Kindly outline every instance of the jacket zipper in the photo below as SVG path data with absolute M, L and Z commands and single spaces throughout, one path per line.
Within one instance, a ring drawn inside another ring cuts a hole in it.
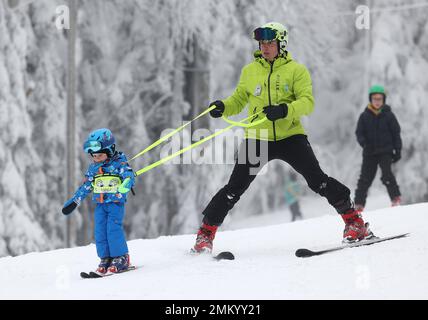
M 273 72 L 273 66 L 274 62 L 273 61 L 270 65 L 270 72 L 268 78 L 268 94 L 269 106 L 273 105 L 272 104 L 271 99 L 270 82 L 271 76 Z M 275 121 L 272 122 L 273 128 L 274 140 L 276 143 L 276 132 Z

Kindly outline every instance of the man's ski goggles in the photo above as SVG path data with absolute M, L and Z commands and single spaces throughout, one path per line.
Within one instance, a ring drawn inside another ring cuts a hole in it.
M 100 151 L 102 148 L 101 142 L 97 141 L 86 141 L 84 144 L 83 148 L 86 153 L 94 153 Z
M 260 28 L 262 27 L 255 29 L 253 32 L 253 38 L 258 41 L 262 41 L 264 40 L 271 41 L 276 39 L 276 31 L 273 30 L 269 28 Z

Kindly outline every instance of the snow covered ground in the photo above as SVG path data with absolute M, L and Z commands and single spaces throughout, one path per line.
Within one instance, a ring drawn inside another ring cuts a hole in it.
M 373 231 L 380 236 L 387 236 L 410 231 L 410 237 L 360 248 L 347 249 L 322 256 L 304 259 L 295 257 L 295 250 L 302 247 L 317 248 L 340 243 L 344 223 L 335 215 L 328 215 L 296 222 L 253 228 L 223 231 L 218 233 L 215 243 L 215 251 L 231 250 L 237 258 L 233 261 L 215 261 L 208 256 L 191 256 L 187 251 L 193 244 L 195 235 L 172 236 L 155 239 L 129 241 L 132 262 L 138 266 L 138 270 L 106 278 L 85 280 L 79 278 L 80 271 L 90 271 L 97 263 L 94 245 L 70 249 L 65 249 L 0 259 L 0 299 L 238 299 L 428 299 L 428 244 L 426 237 L 428 230 L 428 202 L 414 205 L 368 211 L 364 218 L 371 222 Z

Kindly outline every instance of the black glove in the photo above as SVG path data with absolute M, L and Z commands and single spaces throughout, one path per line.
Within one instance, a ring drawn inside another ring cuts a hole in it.
M 210 111 L 210 115 L 214 118 L 218 118 L 222 116 L 225 109 L 225 105 L 224 104 L 221 100 L 218 100 L 213 102 L 208 106 L 211 107 L 214 105 L 216 106 L 216 108 Z
M 267 118 L 271 121 L 274 121 L 287 117 L 288 113 L 288 108 L 287 104 L 279 104 L 281 105 L 277 105 L 267 106 L 263 108 L 263 112 L 265 113 Z
M 66 202 L 65 201 L 64 208 L 63 206 L 62 212 L 64 215 L 68 215 L 73 212 L 76 207 L 77 207 L 77 203 L 74 202 L 73 199 L 71 199 Z
M 396 150 L 393 150 L 392 158 L 392 162 L 394 163 L 398 162 L 401 158 L 401 150 L 394 149 Z

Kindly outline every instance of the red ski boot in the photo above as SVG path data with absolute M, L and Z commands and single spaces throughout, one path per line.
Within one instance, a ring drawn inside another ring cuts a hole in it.
M 213 242 L 218 226 L 214 226 L 203 223 L 199 230 L 197 234 L 196 243 L 194 247 L 191 250 L 192 253 L 201 253 L 205 252 L 207 253 L 211 253 L 213 246 Z
M 359 212 L 360 213 L 364 211 L 364 205 L 359 204 L 355 204 L 355 210 Z
M 398 196 L 394 198 L 393 198 L 391 202 L 391 206 L 393 207 L 402 205 L 401 204 L 401 198 L 402 197 Z
M 366 239 L 370 239 L 374 237 L 374 234 L 370 231 L 368 223 L 364 223 L 360 212 L 352 208 L 349 213 L 343 214 L 341 215 L 345 223 L 345 226 L 342 243 L 351 243 L 362 240 Z

